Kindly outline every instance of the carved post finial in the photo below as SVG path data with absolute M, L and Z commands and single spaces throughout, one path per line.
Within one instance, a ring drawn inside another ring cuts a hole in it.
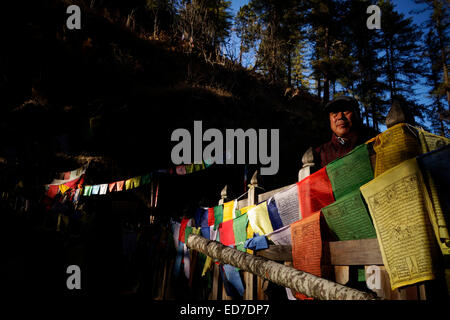
M 219 205 L 225 203 L 223 202 L 227 201 L 229 192 L 228 185 L 225 185 L 221 192 L 221 199 L 219 201 Z

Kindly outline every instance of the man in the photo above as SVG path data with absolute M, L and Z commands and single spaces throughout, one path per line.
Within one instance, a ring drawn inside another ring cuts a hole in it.
M 365 142 L 377 133 L 375 132 L 369 133 L 367 128 L 363 126 L 359 112 L 359 106 L 357 100 L 351 97 L 345 96 L 340 96 L 331 101 L 325 106 L 324 110 L 327 114 L 329 118 L 332 135 L 331 140 L 312 150 L 313 157 L 315 166 L 322 168 L 332 161 L 348 153 L 357 146 Z M 310 149 L 305 153 L 304 160 L 307 153 L 311 151 Z

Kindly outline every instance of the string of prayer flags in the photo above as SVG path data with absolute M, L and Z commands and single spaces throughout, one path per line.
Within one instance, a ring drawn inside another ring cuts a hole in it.
M 450 186 L 450 166 L 449 162 L 450 156 L 450 145 L 441 149 L 419 156 L 417 160 L 422 171 L 426 184 L 424 191 L 427 201 L 428 214 L 436 237 L 441 250 L 444 255 L 450 255 L 450 237 L 449 233 L 450 209 L 450 198 L 449 194 Z
M 335 201 L 333 194 L 331 183 L 329 179 L 326 170 L 326 166 L 311 175 L 305 178 L 301 181 L 297 183 L 298 187 L 298 195 L 300 207 L 300 211 L 303 219 L 318 211 L 324 207 L 330 204 Z
M 417 133 L 415 128 L 405 123 L 397 124 L 375 137 L 373 147 L 376 153 L 376 161 L 374 175 L 376 177 L 406 160 L 413 158 L 421 154 L 421 147 Z
M 359 239 L 376 238 L 376 233 L 361 195 L 359 189 L 357 189 L 322 209 L 323 214 L 329 227 L 341 241 Z
M 322 268 L 322 264 L 326 263 L 322 250 L 321 221 L 321 212 L 318 211 L 305 218 L 292 224 L 291 227 L 292 254 L 293 262 L 293 267 L 297 269 L 311 274 L 320 277 L 326 278 L 327 272 Z M 307 299 L 312 299 L 300 293 L 296 292 L 295 297 L 302 300 Z
M 267 206 L 267 200 L 250 209 L 247 213 L 249 222 L 254 232 L 260 235 L 265 235 L 273 232 L 272 224 L 271 223 Z
M 326 166 L 326 171 L 330 181 L 334 195 L 334 198 L 337 200 L 351 192 L 357 189 L 364 184 L 370 181 L 374 178 L 373 172 L 369 156 L 368 145 L 363 144 L 358 146 L 349 153 L 333 161 Z
M 423 191 L 424 182 L 416 160 L 412 158 L 389 170 L 380 175 L 370 182 L 360 188 L 367 204 L 374 224 L 384 265 L 389 275 L 392 290 L 402 286 L 410 285 L 422 281 L 435 279 L 435 267 L 434 258 L 437 251 L 433 230 L 430 224 L 426 204 L 426 197 Z
M 432 134 L 420 128 L 418 131 L 419 135 L 419 139 L 421 144 L 421 153 L 427 153 L 441 148 L 449 144 L 450 144 L 450 139 L 449 139 L 445 137 Z

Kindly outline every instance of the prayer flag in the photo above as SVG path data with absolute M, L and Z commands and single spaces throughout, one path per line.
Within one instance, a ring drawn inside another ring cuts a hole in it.
M 223 205 L 218 205 L 213 208 L 214 210 L 214 229 L 217 229 L 222 221 L 223 223 Z
M 233 227 L 233 220 L 229 220 L 221 223 L 219 227 L 219 233 L 220 241 L 223 245 L 228 246 L 234 245 L 235 243 L 235 239 Z
M 183 218 L 180 225 L 179 238 L 178 240 L 184 243 L 185 241 L 185 231 L 188 223 L 190 219 L 186 218 Z
M 197 227 L 208 227 L 208 209 L 206 208 L 197 208 L 196 212 L 194 216 L 195 222 Z
M 235 205 L 235 201 L 234 200 L 224 203 L 223 208 L 223 222 L 233 219 L 233 210 Z
M 376 177 L 406 160 L 413 158 L 421 154 L 421 148 L 417 134 L 417 130 L 413 127 L 405 123 L 397 124 L 375 137 L 375 141 L 373 147 L 376 153 L 376 161 L 374 175 Z
M 108 184 L 102 184 L 101 186 L 100 184 L 100 189 L 99 194 L 101 195 L 105 195 L 107 192 L 108 188 Z
M 90 196 L 92 192 L 92 186 L 88 185 L 84 186 L 84 189 L 83 196 Z
M 264 201 L 248 211 L 248 218 L 254 232 L 261 235 L 265 235 L 273 232 L 272 224 L 269 217 L 269 213 L 267 207 L 267 201 Z
M 117 181 L 116 184 L 116 189 L 117 187 L 116 191 L 123 191 L 124 186 L 125 182 L 124 180 L 120 181 Z
M 376 238 L 376 233 L 362 197 L 359 190 L 359 188 L 322 209 L 322 212 L 330 228 L 341 241 L 359 239 Z
M 236 249 L 245 252 L 244 244 L 247 239 L 247 233 L 248 215 L 244 214 L 232 220 L 233 222 L 233 230 L 235 241 Z
M 415 283 L 434 279 L 436 270 L 435 258 L 437 253 L 436 242 L 427 209 L 423 178 L 415 158 L 412 158 L 385 172 L 360 188 L 368 206 L 375 227 L 384 265 L 389 275 L 392 290 L 402 286 L 410 285 Z
M 337 200 L 360 187 L 374 178 L 367 145 L 363 144 L 358 146 L 349 153 L 333 161 L 326 166 L 326 172 L 331 183 L 335 199 Z
M 293 266 L 297 269 L 322 278 L 321 262 L 322 264 L 322 244 L 320 228 L 320 211 L 318 211 L 296 222 L 291 225 L 291 234 L 292 248 Z M 307 299 L 312 299 L 298 292 L 294 294 L 297 298 L 302 300 Z
M 93 195 L 97 195 L 99 194 L 100 186 L 101 185 L 96 185 L 92 186 L 92 193 Z
M 300 209 L 303 219 L 318 211 L 324 207 L 330 204 L 334 201 L 333 193 L 331 184 L 326 172 L 326 166 L 318 171 L 307 177 L 298 183 L 298 195 L 299 199 Z
M 214 226 L 215 221 L 214 208 L 208 208 L 208 225 L 210 226 Z
M 421 128 L 418 132 L 419 132 L 419 137 L 421 144 L 421 153 L 427 153 L 441 148 L 449 144 L 450 144 L 450 139 L 449 139 L 445 137 L 432 134 L 428 132 L 427 132 Z
M 267 200 L 267 209 L 268 207 L 269 218 L 271 222 L 273 230 L 277 230 L 284 226 L 281 220 L 274 198 L 272 197 Z
M 234 288 L 240 296 L 243 296 L 244 292 L 244 287 L 239 273 L 236 269 L 236 268 L 228 264 L 224 265 L 224 270 L 226 278 L 226 279 Z M 228 296 L 236 296 L 231 292 L 227 291 Z
M 177 175 L 185 175 L 186 173 L 186 169 L 185 165 L 178 165 L 180 166 L 176 166 L 176 171 Z
M 282 222 L 283 226 L 289 225 L 301 219 L 300 206 L 299 208 L 298 185 L 294 184 L 293 186 L 286 190 L 277 193 L 273 196 L 280 218 Z
M 141 178 L 141 176 L 136 176 L 138 177 L 134 177 L 130 180 L 132 180 L 132 188 L 136 188 L 140 186 Z
M 68 190 L 70 189 L 69 187 L 63 184 L 61 185 L 59 185 L 59 189 L 62 195 L 63 194 Z
M 151 180 L 151 173 L 150 173 L 143 175 L 141 178 L 141 183 L 142 185 L 149 184 Z
M 109 186 L 109 192 L 112 193 L 110 192 L 116 191 L 116 182 L 112 182 L 114 183 L 110 183 Z
M 449 194 L 450 186 L 450 144 L 445 147 L 418 157 L 417 160 L 422 170 L 426 184 L 426 188 L 422 188 L 429 201 L 426 202 L 431 223 L 436 237 L 441 250 L 444 255 L 450 255 L 450 237 L 449 232 L 450 222 L 450 198 Z
M 277 245 L 291 245 L 292 241 L 291 240 L 291 229 L 290 225 L 287 225 L 267 235 L 268 238 Z

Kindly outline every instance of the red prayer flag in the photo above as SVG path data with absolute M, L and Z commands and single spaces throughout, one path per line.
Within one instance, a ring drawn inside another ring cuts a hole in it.
M 215 223 L 214 208 L 208 208 L 208 226 L 213 226 Z
M 301 214 L 303 219 L 309 216 L 315 212 L 320 210 L 324 207 L 334 202 L 335 200 L 333 194 L 331 183 L 326 172 L 326 166 L 318 171 L 297 183 L 298 187 L 298 193 L 300 209 Z
M 233 226 L 233 219 L 223 222 L 219 225 L 219 233 L 220 241 L 223 245 L 228 246 L 233 245 L 235 244 L 235 240 Z
M 180 225 L 179 237 L 179 241 L 182 241 L 180 242 L 185 243 L 185 233 L 186 227 L 190 219 L 186 218 L 183 218 Z

